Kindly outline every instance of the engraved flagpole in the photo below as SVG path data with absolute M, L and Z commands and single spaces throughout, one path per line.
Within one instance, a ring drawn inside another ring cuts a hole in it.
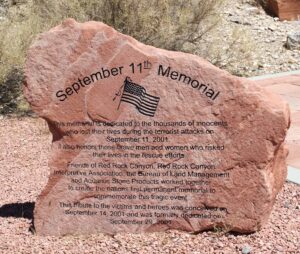
M 120 100 L 117 108 L 118 111 L 121 103 L 122 96 L 124 92 L 124 91 L 123 87 L 124 88 L 127 81 L 127 79 L 129 79 L 129 77 L 126 77 L 126 78 L 123 84 L 119 89 L 117 93 L 116 93 L 114 98 L 113 99 L 114 102 L 116 98 L 120 96 Z M 123 89 L 123 91 L 121 94 L 121 90 Z

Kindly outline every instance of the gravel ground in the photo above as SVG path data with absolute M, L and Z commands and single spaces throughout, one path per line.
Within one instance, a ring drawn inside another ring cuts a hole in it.
M 0 181 L 1 185 L 0 192 L 0 253 L 138 253 L 182 253 L 193 254 L 216 253 L 300 253 L 300 186 L 287 182 L 278 197 L 268 224 L 259 232 L 248 235 L 237 235 L 220 231 L 206 232 L 196 235 L 175 231 L 170 231 L 163 233 L 139 234 L 118 234 L 113 237 L 108 235 L 98 234 L 87 236 L 41 237 L 34 234 L 32 227 L 32 213 L 35 200 L 46 183 L 48 175 L 47 159 L 50 150 L 51 140 L 47 125 L 43 120 L 35 118 L 11 118 L 3 117 L 0 121 Z

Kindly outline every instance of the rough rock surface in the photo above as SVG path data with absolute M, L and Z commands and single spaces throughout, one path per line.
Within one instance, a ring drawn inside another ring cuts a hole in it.
M 277 96 L 257 86 L 249 80 L 237 78 L 215 67 L 199 57 L 177 52 L 171 52 L 144 45 L 129 37 L 121 34 L 101 23 L 91 22 L 80 24 L 67 19 L 63 24 L 39 36 L 30 48 L 26 65 L 25 95 L 35 112 L 47 121 L 53 136 L 52 154 L 49 164 L 51 170 L 49 180 L 37 201 L 34 213 L 36 233 L 43 235 L 58 235 L 103 232 L 109 233 L 126 232 L 149 232 L 173 229 L 195 232 L 222 226 L 230 231 L 251 232 L 258 230 L 268 220 L 276 195 L 281 188 L 286 177 L 286 151 L 284 141 L 290 122 L 288 105 Z M 146 116 L 135 106 L 121 101 L 126 87 L 122 86 L 127 76 L 134 82 L 143 86 L 148 95 L 160 98 L 154 117 Z M 83 176 L 85 172 L 119 174 L 115 177 L 91 175 Z M 166 145 L 178 146 L 179 151 L 166 152 Z M 102 70 L 102 78 L 92 80 L 91 75 Z M 146 149 L 146 153 L 136 151 L 135 142 Z M 131 164 L 145 166 L 138 170 L 123 166 Z M 141 156 L 126 157 L 130 152 L 128 147 L 134 147 L 133 153 Z M 202 146 L 203 150 L 190 150 L 191 145 Z M 98 145 L 110 146 L 109 150 L 101 150 Z M 108 158 L 109 152 L 118 158 Z M 192 165 L 204 165 L 192 170 Z M 137 195 L 136 199 L 127 199 L 131 195 Z M 167 78 L 167 67 L 172 69 Z M 124 195 L 119 199 L 115 198 L 116 194 Z M 201 124 L 187 126 L 189 122 Z M 129 125 L 121 128 L 117 123 Z M 140 141 L 131 141 L 138 136 Z M 184 129 L 179 123 L 187 124 Z M 142 157 L 143 153 L 152 158 Z M 146 146 L 153 148 L 151 153 Z M 199 174 L 193 177 L 192 171 Z M 93 148 L 98 155 L 94 157 Z M 142 130 L 142 137 L 137 133 Z M 119 93 L 123 89 L 123 95 Z
M 247 1 L 241 0 L 235 1 L 227 1 L 222 15 L 223 20 L 213 33 L 208 33 L 199 44 L 198 48 L 195 52 L 212 62 L 221 66 L 230 72 L 239 76 L 248 77 L 258 76 L 268 74 L 299 70 L 300 56 L 300 51 L 296 50 L 290 50 L 286 48 L 287 35 L 291 33 L 297 32 L 299 26 L 297 21 L 288 21 L 282 22 L 276 17 L 272 17 L 266 14 L 264 10 L 260 7 L 254 6 L 255 1 Z M 213 34 L 216 34 L 222 43 L 218 44 L 218 39 L 214 38 Z M 239 31 L 235 38 L 235 34 L 231 31 Z M 214 52 L 218 52 L 219 58 L 215 56 Z M 232 48 L 230 45 L 238 46 Z M 240 40 L 244 38 L 243 42 Z M 244 52 L 247 54 L 240 54 Z M 237 24 L 235 21 L 239 21 Z
M 279 95 L 283 97 L 287 102 L 288 100 L 291 112 L 291 126 L 289 130 L 287 135 L 286 140 L 288 147 L 289 153 L 287 159 L 288 166 L 289 165 L 300 169 L 300 134 L 300 75 L 292 75 L 278 77 L 268 78 L 256 81 L 256 83 L 264 87 L 270 91 Z
M 300 32 L 294 32 L 296 33 L 292 33 L 288 34 L 287 39 L 286 46 L 288 49 L 295 50 L 299 50 L 300 48 Z

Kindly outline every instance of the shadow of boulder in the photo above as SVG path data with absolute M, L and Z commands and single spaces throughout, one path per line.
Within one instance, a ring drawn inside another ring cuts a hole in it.
M 33 202 L 26 202 L 24 203 L 18 203 L 4 204 L 4 205 L 0 207 L 0 217 L 4 217 L 5 218 L 7 217 L 24 218 L 28 219 L 33 220 L 33 214 L 35 203 Z

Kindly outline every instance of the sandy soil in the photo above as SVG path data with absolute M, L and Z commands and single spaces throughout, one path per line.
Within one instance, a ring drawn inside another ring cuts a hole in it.
M 87 236 L 43 237 L 35 235 L 32 226 L 32 216 L 35 200 L 46 183 L 48 175 L 47 159 L 50 150 L 51 140 L 47 125 L 43 120 L 35 118 L 5 118 L 0 119 L 0 185 L 0 253 L 138 253 L 186 253 L 191 254 L 216 253 L 300 253 L 300 186 L 287 182 L 278 197 L 268 224 L 259 232 L 248 235 L 238 235 L 220 231 L 202 233 L 197 235 L 193 235 L 183 232 L 171 231 L 163 233 L 158 233 L 134 235 L 130 234 L 119 234 L 113 237 L 101 234 Z

